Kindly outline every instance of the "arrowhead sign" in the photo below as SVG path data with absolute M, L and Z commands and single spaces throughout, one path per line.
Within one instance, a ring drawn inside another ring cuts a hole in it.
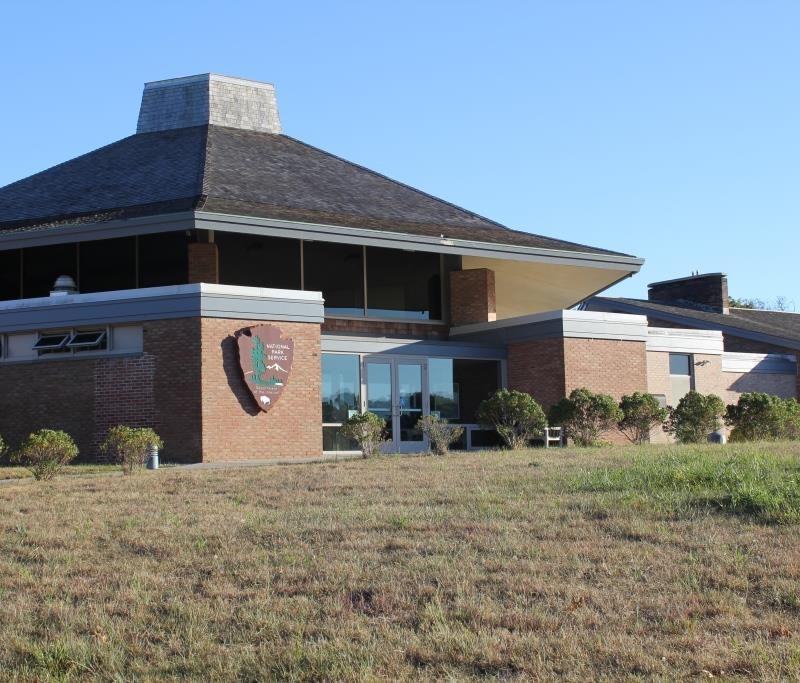
M 272 325 L 265 324 L 244 329 L 237 333 L 239 360 L 246 384 L 260 409 L 265 412 L 269 411 L 280 397 L 288 381 L 292 366 L 294 346 L 292 339 L 283 339 L 281 329 Z

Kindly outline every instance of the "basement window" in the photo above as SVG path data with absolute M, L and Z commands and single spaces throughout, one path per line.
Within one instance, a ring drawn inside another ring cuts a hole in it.
M 73 334 L 65 346 L 76 351 L 97 350 L 101 350 L 106 348 L 107 333 L 106 330 L 100 330 L 98 331 L 79 331 Z

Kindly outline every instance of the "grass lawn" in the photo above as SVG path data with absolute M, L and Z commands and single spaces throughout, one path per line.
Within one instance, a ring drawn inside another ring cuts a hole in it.
M 402 457 L 290 467 L 148 472 L 132 477 L 63 477 L 53 482 L 13 482 L 0 488 L 0 677 L 28 680 L 161 680 L 184 677 L 206 680 L 534 679 L 625 680 L 697 678 L 799 680 L 800 668 L 800 443 L 719 447 L 564 450 L 454 454 L 444 458 Z
M 90 474 L 114 472 L 121 472 L 121 468 L 117 465 L 89 464 L 67 465 L 63 470 L 63 475 L 71 475 Z M 32 472 L 28 469 L 21 466 L 5 465 L 0 465 L 0 481 L 11 479 L 24 479 L 33 478 Z

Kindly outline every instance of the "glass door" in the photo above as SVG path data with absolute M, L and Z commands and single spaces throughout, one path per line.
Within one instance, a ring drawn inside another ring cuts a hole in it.
M 416 426 L 419 418 L 428 413 L 427 364 L 425 360 L 369 357 L 364 361 L 364 369 L 366 397 L 365 408 L 385 420 L 386 426 L 386 435 L 389 442 L 386 447 L 387 452 L 418 452 L 426 449 L 428 445 L 423 433 Z

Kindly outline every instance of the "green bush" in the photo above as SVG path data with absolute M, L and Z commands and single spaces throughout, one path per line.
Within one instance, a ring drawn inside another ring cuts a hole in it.
M 664 427 L 665 431 L 674 435 L 679 443 L 701 443 L 707 441 L 709 435 L 721 427 L 721 418 L 725 412 L 725 406 L 721 398 L 713 394 L 704 395 L 695 391 L 689 391 L 679 402 L 676 408 L 671 408 L 669 418 Z
M 748 392 L 741 395 L 736 405 L 728 405 L 725 416 L 725 423 L 732 427 L 731 441 L 777 440 L 798 438 L 800 432 L 800 406 L 794 398 L 786 399 L 760 392 Z
M 43 480 L 52 479 L 67 464 L 76 458 L 78 454 L 78 448 L 68 433 L 58 430 L 42 429 L 29 435 L 12 457 L 14 462 L 21 464 L 29 469 L 36 480 Z
M 613 398 L 605 394 L 596 394 L 585 388 L 580 388 L 572 391 L 568 397 L 562 399 L 551 408 L 548 421 L 553 425 L 560 425 L 567 437 L 572 439 L 575 445 L 583 447 L 590 446 L 596 446 L 601 444 L 600 435 L 616 426 L 623 417 L 622 412 Z
M 111 455 L 113 461 L 120 465 L 124 474 L 129 475 L 144 466 L 151 446 L 159 449 L 163 447 L 163 442 L 152 428 L 136 428 L 120 425 L 110 428 L 105 439 L 100 446 L 101 452 Z
M 543 409 L 529 394 L 514 390 L 501 389 L 480 404 L 478 411 L 478 419 L 481 424 L 493 426 L 507 446 L 512 449 L 524 448 L 532 438 L 542 433 L 547 426 L 547 420 Z
M 420 417 L 415 427 L 420 430 L 427 436 L 430 441 L 432 452 L 437 455 L 445 455 L 448 451 L 451 445 L 460 439 L 464 432 L 463 428 L 459 426 L 450 424 L 446 421 L 437 416 L 431 415 Z
M 622 417 L 618 424 L 620 431 L 634 444 L 648 443 L 651 429 L 658 425 L 662 425 L 666 420 L 669 414 L 669 410 L 660 406 L 658 401 L 654 395 L 647 393 L 634 392 L 633 394 L 623 396 L 619 405 Z
M 0 462 L 2 462 L 2 459 L 7 449 L 6 445 L 2 437 L 2 435 L 0 435 Z
M 369 412 L 353 415 L 340 427 L 340 432 L 344 437 L 352 439 L 358 444 L 364 458 L 372 457 L 380 452 L 380 448 L 384 441 L 385 421 L 376 414 Z

